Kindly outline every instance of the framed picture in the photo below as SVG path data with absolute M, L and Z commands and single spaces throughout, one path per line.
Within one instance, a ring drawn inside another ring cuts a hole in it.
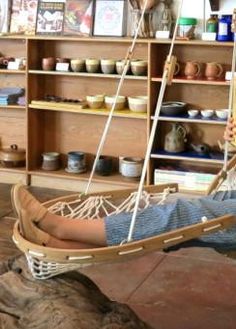
M 71 35 L 88 36 L 92 34 L 93 13 L 93 5 L 94 1 L 92 0 L 67 0 L 65 4 L 64 30 L 64 35 Z
M 95 12 L 94 23 L 93 36 L 124 36 L 126 32 L 126 17 L 127 9 L 126 11 L 127 4 L 127 0 L 96 0 L 95 5 Z
M 37 18 L 36 30 L 36 34 L 50 34 L 55 35 L 62 34 L 63 28 L 64 15 L 64 11 L 65 3 L 61 2 L 49 1 L 44 1 L 40 0 L 38 7 Z

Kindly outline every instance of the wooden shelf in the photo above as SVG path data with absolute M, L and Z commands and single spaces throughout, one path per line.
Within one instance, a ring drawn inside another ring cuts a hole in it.
M 101 78 L 116 79 L 120 79 L 122 75 L 114 74 L 95 73 L 79 72 L 73 72 L 57 71 L 53 71 L 33 70 L 29 70 L 29 74 L 48 75 L 57 76 L 59 75 L 77 77 L 88 77 L 93 78 L 91 77 Z M 147 80 L 147 76 L 141 76 L 127 75 L 126 74 L 125 79 L 134 80 Z
M 14 109 L 21 110 L 25 110 L 26 106 L 14 105 L 0 105 L 0 109 L 4 109 L 6 110 L 10 109 L 8 110 Z
M 202 119 L 201 117 L 197 118 L 183 117 L 174 117 L 160 116 L 158 120 L 160 121 L 169 122 L 177 122 L 194 123 L 207 124 L 216 125 L 220 125 L 225 126 L 226 124 L 226 120 L 214 119 Z M 151 119 L 154 120 L 154 116 L 152 116 Z
M 82 173 L 80 174 L 68 173 L 63 169 L 62 169 L 55 171 L 47 171 L 40 169 L 37 169 L 29 171 L 29 174 L 35 175 L 46 176 L 54 177 L 59 178 L 72 178 L 76 180 L 84 181 L 88 181 L 90 173 L 91 172 Z M 138 185 L 139 180 L 135 179 L 129 179 L 124 177 L 117 173 L 115 173 L 109 176 L 102 176 L 94 175 L 94 177 L 92 181 L 100 183 L 102 183 L 114 185 L 121 185 L 128 187 L 128 186 L 133 187 Z
M 183 77 L 184 78 L 175 78 L 171 81 L 174 83 L 183 84 L 194 84 L 198 85 L 221 86 L 230 86 L 230 82 L 225 80 L 220 80 L 210 81 L 205 79 L 197 80 L 191 79 L 187 79 Z M 160 77 L 155 77 L 150 80 L 153 82 L 161 82 L 162 80 L 162 78 Z
M 174 160 L 187 161 L 193 162 L 195 163 L 199 163 L 216 164 L 221 165 L 223 164 L 223 160 L 214 159 L 195 157 L 181 156 L 176 154 L 176 155 L 158 154 L 153 153 L 152 155 L 151 153 L 151 158 L 156 159 Z
M 33 110 L 45 110 L 49 111 L 66 112 L 71 113 L 86 114 L 91 115 L 108 116 L 110 111 L 106 109 L 75 109 L 71 109 L 59 107 L 51 106 L 53 107 L 47 106 L 43 107 L 38 105 L 31 105 L 33 104 L 29 105 L 29 108 Z M 113 116 L 115 117 L 119 117 L 135 119 L 143 119 L 143 120 L 147 119 L 147 114 L 145 113 L 136 113 L 127 109 L 125 110 L 119 111 L 115 111 Z
M 22 173 L 22 174 L 26 173 L 26 169 L 25 167 L 21 167 L 17 168 L 18 167 L 14 168 L 10 168 L 4 167 L 1 165 L 0 166 L 0 172 L 7 172 L 11 173 L 9 172 L 16 173 Z
M 4 69 L 0 69 L 0 74 L 26 74 L 26 71 L 24 70 L 16 70 Z

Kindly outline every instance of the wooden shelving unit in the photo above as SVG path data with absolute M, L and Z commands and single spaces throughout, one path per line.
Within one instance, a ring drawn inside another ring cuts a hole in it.
M 63 72 L 55 71 L 42 71 L 41 62 L 43 57 L 68 58 L 113 58 L 117 60 L 124 58 L 131 43 L 131 38 L 111 38 L 93 37 L 89 38 L 41 36 L 0 36 L 1 48 L 4 56 L 27 57 L 27 66 L 25 71 L 0 69 L 0 87 L 11 86 L 20 86 L 26 89 L 26 106 L 0 106 L 0 135 L 1 147 L 8 147 L 14 143 L 27 150 L 26 168 L 0 168 L 0 181 L 2 176 L 19 178 L 45 185 L 54 182 L 62 186 L 68 181 L 70 190 L 81 190 L 87 182 L 96 150 L 108 116 L 108 109 L 93 110 L 86 108 L 82 109 L 35 105 L 32 101 L 44 99 L 45 95 L 53 95 L 74 99 L 85 99 L 86 95 L 99 94 L 113 95 L 117 88 L 120 76 L 116 74 Z M 146 39 L 138 39 L 133 58 L 149 60 L 148 76 L 140 76 L 126 75 L 121 94 L 126 96 L 147 95 L 149 100 L 147 114 L 138 114 L 127 110 L 115 112 L 104 149 L 103 154 L 111 156 L 114 160 L 114 173 L 109 177 L 95 176 L 96 189 L 122 188 L 136 185 L 138 181 L 130 181 L 118 174 L 119 156 L 133 156 L 144 157 L 160 86 L 164 63 L 170 47 L 170 40 Z M 208 172 L 216 172 L 222 164 L 222 159 L 206 159 L 158 154 L 157 150 L 163 149 L 164 138 L 172 123 L 182 123 L 188 131 L 189 141 L 196 144 L 204 142 L 210 145 L 214 151 L 217 147 L 217 140 L 222 138 L 225 121 L 215 120 L 192 119 L 186 117 L 160 117 L 147 175 L 146 183 L 153 183 L 154 170 L 160 166 L 182 164 L 189 168 L 194 163 Z M 203 77 L 197 80 L 186 80 L 181 74 L 173 78 L 172 85 L 166 88 L 164 101 L 182 101 L 188 103 L 190 108 L 204 109 L 208 108 L 219 109 L 228 107 L 229 82 L 223 80 L 215 81 L 208 81 Z M 173 51 L 182 67 L 187 60 L 195 60 L 203 64 L 214 61 L 221 63 L 226 71 L 230 69 L 233 43 L 229 42 L 224 43 L 195 40 L 186 42 L 177 40 Z M 70 174 L 65 171 L 68 151 L 84 151 L 87 156 L 87 174 Z M 59 171 L 47 172 L 41 169 L 43 152 L 56 151 L 61 154 L 61 167 Z

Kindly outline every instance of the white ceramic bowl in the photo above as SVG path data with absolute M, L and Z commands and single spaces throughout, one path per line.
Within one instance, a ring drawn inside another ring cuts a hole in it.
M 104 95 L 88 95 L 87 97 L 86 95 L 86 100 L 88 104 L 91 109 L 96 109 L 101 108 L 104 103 Z
M 141 113 L 146 113 L 147 111 L 147 100 L 148 100 L 147 96 L 135 96 L 133 97 L 128 97 L 128 101 L 129 109 L 134 112 Z
M 214 114 L 214 110 L 210 109 L 204 109 L 206 110 L 201 110 L 201 113 L 202 117 L 207 118 L 209 118 L 213 116 Z
M 115 108 L 113 109 L 118 110 L 123 110 L 125 107 L 126 101 L 126 97 L 124 96 L 118 96 L 117 100 L 116 101 Z M 111 96 L 105 96 L 105 104 L 107 109 L 111 109 L 113 105 L 113 104 L 115 101 L 115 95 Z
M 228 118 L 229 110 L 227 109 L 222 109 L 220 110 L 216 110 L 215 113 L 216 111 L 216 116 L 221 119 L 224 120 L 226 120 Z
M 199 110 L 195 109 L 192 109 L 188 110 L 188 113 L 189 117 L 194 118 L 192 117 L 196 117 L 199 113 Z

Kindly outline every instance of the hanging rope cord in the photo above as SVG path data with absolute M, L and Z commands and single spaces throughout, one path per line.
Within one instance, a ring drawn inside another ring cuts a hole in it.
M 129 230 L 127 240 L 123 242 L 128 242 L 132 241 L 132 237 L 133 233 L 140 201 L 142 194 L 147 168 L 148 162 L 150 157 L 158 121 L 159 119 L 160 111 L 166 87 L 167 83 L 167 79 L 169 72 L 170 67 L 167 66 L 170 64 L 173 51 L 174 43 L 177 33 L 178 22 L 182 8 L 183 0 L 181 0 L 179 7 L 172 39 L 171 42 L 169 53 L 167 56 L 166 64 L 163 71 L 161 86 L 155 111 L 153 123 L 148 143 L 141 176 L 138 189 L 136 194 L 136 198 L 133 212 Z M 142 9 L 141 15 L 136 29 L 132 44 L 128 50 L 125 60 L 125 64 L 117 89 L 114 101 L 107 120 L 96 154 L 92 169 L 85 192 L 86 195 L 89 191 L 89 190 L 95 170 L 97 162 L 101 154 L 111 122 L 114 113 L 115 105 L 125 78 L 133 53 L 143 19 L 147 6 L 148 0 L 146 0 Z
M 226 179 L 230 180 L 229 171 L 231 168 L 230 162 L 228 162 L 229 152 L 229 146 L 230 142 L 226 141 L 225 140 L 224 153 L 224 158 L 223 167 L 221 171 L 218 176 L 220 178 L 216 181 L 218 182 L 213 182 L 211 186 L 209 188 L 207 194 L 213 193 L 217 191 Z M 232 74 L 230 82 L 230 86 L 228 104 L 228 119 L 232 117 L 233 113 L 233 103 L 235 82 L 235 78 L 236 56 L 236 38 L 234 38 L 233 49 L 232 59 L 231 66 L 231 74 Z M 234 22 L 232 25 L 232 32 L 236 33 L 236 17 L 234 17 Z M 232 167 L 233 167 L 234 161 L 233 159 L 232 163 Z M 229 189 L 230 187 L 230 182 L 228 182 L 229 184 Z M 236 15 L 235 13 L 234 16 Z
M 128 242 L 132 241 L 132 237 L 135 225 L 139 204 L 142 193 L 144 183 L 147 170 L 147 168 L 151 153 L 154 139 L 155 135 L 160 114 L 160 111 L 165 91 L 167 83 L 167 79 L 169 71 L 168 65 L 165 65 L 165 68 L 163 72 L 161 85 L 157 103 L 156 106 L 153 122 L 147 148 L 143 167 L 140 181 L 136 198 L 136 200 L 129 230 L 127 241 Z M 170 64 L 173 51 L 174 43 L 177 33 L 178 22 L 181 12 L 182 8 L 183 0 L 181 0 L 179 7 L 173 35 L 170 48 L 169 53 L 167 57 L 167 64 Z
M 104 145 L 110 126 L 111 122 L 114 112 L 116 103 L 122 86 L 129 67 L 130 62 L 132 58 L 138 36 L 144 16 L 147 6 L 148 0 L 145 0 L 145 1 L 141 14 L 133 39 L 132 43 L 127 52 L 124 63 L 124 68 L 120 78 L 119 82 L 115 96 L 115 98 L 106 123 L 105 126 L 97 151 L 89 179 L 84 194 L 88 194 L 90 187 L 95 171 L 96 166 Z

